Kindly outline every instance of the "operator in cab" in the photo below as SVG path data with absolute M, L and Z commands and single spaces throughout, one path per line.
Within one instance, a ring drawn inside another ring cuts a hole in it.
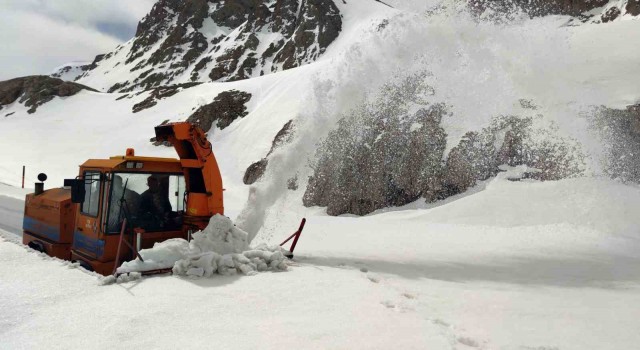
M 143 220 L 149 223 L 149 226 L 159 228 L 164 227 L 168 220 L 172 209 L 168 196 L 168 192 L 163 190 L 160 178 L 156 175 L 152 175 L 147 178 L 147 183 L 148 189 L 140 195 L 139 217 Z

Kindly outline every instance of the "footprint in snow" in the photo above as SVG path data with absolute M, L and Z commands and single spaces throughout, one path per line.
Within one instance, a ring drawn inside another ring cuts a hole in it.
M 451 327 L 451 325 L 445 321 L 444 321 L 440 319 L 436 318 L 431 320 L 433 323 L 443 327 L 447 327 L 447 328 Z
M 368 274 L 367 277 L 370 281 L 374 283 L 378 283 L 380 282 L 380 278 L 379 277 L 374 275 Z
M 474 348 L 479 348 L 480 346 L 480 344 L 475 340 L 469 337 L 457 337 L 456 340 L 459 343 L 466 346 Z
M 416 295 L 413 294 L 408 292 L 404 292 L 406 293 L 402 293 L 402 296 L 406 298 L 407 299 L 416 299 Z
M 397 306 L 390 301 L 386 300 L 387 301 L 382 301 L 381 304 L 388 308 L 392 309 L 396 307 Z

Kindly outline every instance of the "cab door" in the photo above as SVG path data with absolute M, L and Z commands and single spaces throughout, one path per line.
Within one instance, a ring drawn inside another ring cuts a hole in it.
M 78 214 L 76 218 L 76 223 L 74 231 L 74 237 L 72 249 L 88 257 L 95 259 L 99 259 L 104 253 L 104 241 L 99 239 L 99 235 L 101 226 L 102 200 L 104 193 L 104 174 L 99 170 L 92 170 L 86 169 L 81 175 L 84 181 L 85 191 L 84 202 L 79 205 Z

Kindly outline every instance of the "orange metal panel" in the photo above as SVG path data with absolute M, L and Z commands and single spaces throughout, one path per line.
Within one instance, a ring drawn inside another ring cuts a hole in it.
M 40 237 L 38 237 L 27 232 L 23 232 L 23 244 L 28 245 L 32 242 L 39 242 L 44 248 L 46 254 L 50 256 L 65 260 L 70 260 L 71 252 L 70 247 L 71 249 L 71 244 L 63 244 L 50 242 Z
M 187 214 L 193 216 L 209 216 L 211 212 L 209 209 L 208 200 L 208 195 L 201 193 L 189 193 L 187 203 Z
M 193 218 L 187 220 L 201 221 L 213 214 L 224 214 L 222 177 L 216 160 L 212 150 L 212 145 L 207 139 L 205 133 L 199 128 L 187 122 L 177 122 L 156 127 L 156 136 L 159 140 L 163 140 L 171 142 L 176 150 L 185 168 L 192 168 L 201 169 L 205 187 L 205 193 L 196 193 L 190 187 L 190 177 L 185 169 L 185 176 L 189 193 L 187 216 L 203 216 L 199 219 Z M 206 195 L 206 209 L 202 204 L 202 195 Z M 199 214 L 192 214 L 195 212 Z
M 70 260 L 78 262 L 83 261 L 90 266 L 95 272 L 106 276 L 112 274 L 113 268 L 115 261 L 111 261 L 103 262 L 91 259 L 81 254 L 79 254 L 75 251 L 72 251 Z
M 191 137 L 191 132 L 193 127 L 192 124 L 184 122 L 180 123 L 181 122 L 176 122 L 178 123 L 173 123 L 173 129 L 175 134 L 175 138 L 183 140 L 188 139 Z
M 80 165 L 83 168 L 106 168 L 111 169 L 116 167 L 122 163 L 126 161 L 122 159 L 90 159 Z
M 203 166 L 202 162 L 196 159 L 183 159 L 179 162 L 181 162 L 182 167 L 187 168 L 203 168 Z
M 99 190 L 99 195 L 97 214 L 95 217 L 81 211 L 81 206 L 78 206 L 74 228 L 74 233 L 73 237 L 72 250 L 80 252 L 95 259 L 102 255 L 104 243 L 100 239 L 100 234 L 102 229 L 101 220 L 102 214 L 104 210 L 104 205 L 103 201 L 105 190 L 104 182 L 101 182 L 101 186 Z M 104 172 L 106 169 L 91 169 L 81 165 L 80 170 L 80 175 L 83 176 L 86 171 L 97 171 Z
M 73 233 L 74 217 L 76 205 L 72 204 L 70 190 L 61 188 L 47 190 L 38 196 L 34 194 L 28 194 L 25 199 L 25 209 L 23 223 L 23 229 L 39 237 L 46 238 L 48 241 L 58 243 L 71 243 L 73 239 Z
M 113 156 L 109 158 L 111 159 L 109 160 L 116 160 L 133 161 L 144 162 L 149 161 L 153 162 L 174 163 L 179 163 L 179 160 L 175 158 L 152 157 L 138 156 Z

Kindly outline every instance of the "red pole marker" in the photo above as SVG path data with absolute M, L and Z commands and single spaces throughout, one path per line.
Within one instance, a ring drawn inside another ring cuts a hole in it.
M 279 245 L 282 246 L 290 240 L 295 237 L 294 241 L 293 242 L 289 251 L 293 253 L 294 250 L 298 240 L 304 227 L 306 222 L 306 218 L 303 218 L 299 227 L 299 229 L 290 236 L 284 241 Z M 291 253 L 291 255 L 289 258 L 294 257 Z

